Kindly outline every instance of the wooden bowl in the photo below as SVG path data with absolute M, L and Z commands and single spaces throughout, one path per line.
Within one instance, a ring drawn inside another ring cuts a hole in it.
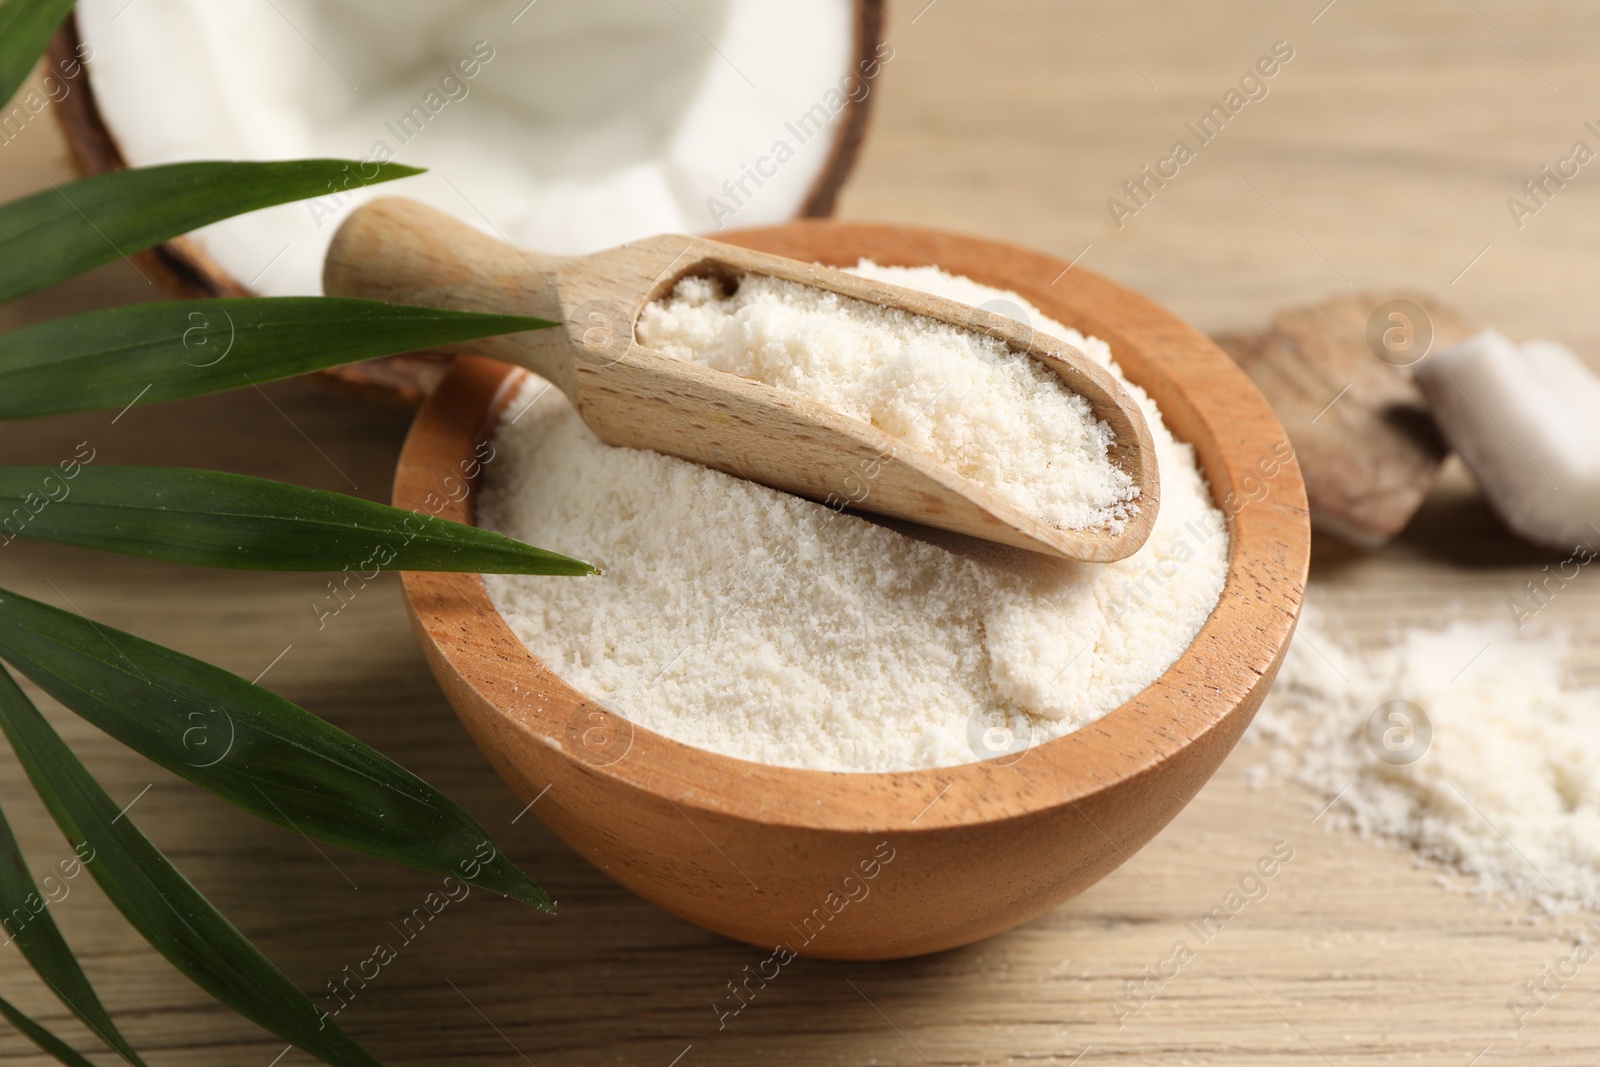
M 424 652 L 447 697 L 490 762 L 552 830 L 590 861 L 645 899 L 692 922 L 764 948 L 812 956 L 863 959 L 904 957 L 966 944 L 1014 927 L 1089 887 L 1128 858 L 1183 809 L 1231 750 L 1270 687 L 1295 624 L 1306 579 L 1310 539 L 1303 485 L 1280 424 L 1245 375 L 1203 335 L 1139 295 L 1054 258 L 1001 243 L 924 229 L 817 221 L 729 234 L 732 243 L 834 265 L 927 263 L 1021 294 L 1051 317 L 1108 341 L 1126 374 L 1155 398 L 1174 434 L 1193 445 L 1233 535 L 1223 596 L 1191 646 L 1158 680 L 1118 709 L 1072 734 L 1032 747 L 1020 759 L 897 773 L 833 773 L 762 765 L 693 748 L 629 723 L 576 691 L 531 656 L 496 612 L 477 574 L 406 573 L 404 590 Z M 471 523 L 481 446 L 524 373 L 505 364 L 464 356 L 420 411 L 400 458 L 394 492 L 395 505 Z

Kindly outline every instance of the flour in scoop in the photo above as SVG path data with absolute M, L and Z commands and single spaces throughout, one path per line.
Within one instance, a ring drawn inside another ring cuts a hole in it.
M 701 748 L 768 764 L 842 771 L 897 771 L 1004 757 L 1097 720 L 1155 681 L 1189 646 L 1219 599 L 1226 575 L 1230 536 L 1188 445 L 1174 439 L 1151 398 L 1123 379 L 1106 344 L 1050 320 L 1019 297 L 931 269 L 869 268 L 874 276 L 976 306 L 1001 299 L 1017 306 L 1034 328 L 1077 346 L 1123 382 L 1149 423 L 1162 478 L 1162 502 L 1150 539 L 1134 556 L 1108 565 L 1067 561 L 927 530 L 909 533 L 677 458 L 600 443 L 558 391 L 531 377 L 493 438 L 497 456 L 486 465 L 478 518 L 488 528 L 593 562 L 603 570 L 595 577 L 484 576 L 494 604 L 530 651 L 571 685 L 646 728 Z M 1035 450 L 1025 459 L 993 443 L 998 469 L 1014 469 L 1020 482 L 1049 457 Z
M 714 279 L 687 276 L 666 298 L 646 306 L 636 328 L 640 342 L 668 355 L 775 386 L 872 425 L 979 484 L 1048 525 L 1075 530 L 1098 528 L 1119 532 L 1137 506 L 1138 486 L 1109 456 L 1114 433 L 1054 371 L 989 335 L 783 279 L 748 273 L 730 294 Z M 882 268 L 864 261 L 854 273 L 905 286 L 905 268 Z

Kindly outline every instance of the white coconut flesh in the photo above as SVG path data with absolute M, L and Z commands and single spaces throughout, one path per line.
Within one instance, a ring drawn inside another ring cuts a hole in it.
M 847 98 L 867 92 L 855 46 L 855 11 L 850 0 L 305 0 L 78 0 L 79 32 L 93 52 L 88 68 L 102 120 L 130 166 L 208 159 L 266 160 L 323 157 L 392 161 L 429 168 L 425 176 L 264 210 L 207 227 L 193 235 L 202 252 L 246 287 L 268 295 L 318 294 L 323 254 L 338 224 L 356 204 L 379 194 L 412 196 L 525 247 L 572 255 L 662 232 L 706 232 L 794 218 L 827 164 Z

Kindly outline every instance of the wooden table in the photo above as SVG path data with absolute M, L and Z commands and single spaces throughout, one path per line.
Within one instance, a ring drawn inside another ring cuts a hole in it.
M 1198 799 L 1130 864 L 1056 912 L 990 942 L 920 960 L 863 966 L 800 961 L 720 1032 L 711 1004 L 757 953 L 670 918 L 619 889 L 553 839 L 492 774 L 453 720 L 414 647 L 394 581 L 378 581 L 319 632 L 310 605 L 324 590 L 322 576 L 205 572 L 22 543 L 0 550 L 2 583 L 170 645 L 266 683 L 387 752 L 463 802 L 562 903 L 554 920 L 478 891 L 431 924 L 340 1019 L 387 1063 L 872 1064 L 1589 1064 L 1600 1060 L 1600 970 L 1586 970 L 1518 1034 L 1504 1001 L 1570 944 L 1557 925 L 1447 891 L 1405 854 L 1312 825 L 1321 799 L 1285 786 L 1251 791 L 1244 773 L 1261 755 L 1242 747 Z M 1406 284 L 1432 289 L 1515 336 L 1552 336 L 1594 351 L 1600 175 L 1584 173 L 1518 232 L 1504 202 L 1600 116 L 1596 13 L 1576 0 L 1379 3 L 1361 0 L 1139 5 L 941 0 L 895 8 L 874 132 L 841 214 L 915 221 L 1032 243 L 1136 286 L 1208 329 L 1255 326 L 1275 307 L 1351 286 Z M 368 955 L 435 880 L 326 848 L 257 822 L 149 765 L 50 704 L 46 712 L 151 837 L 297 982 L 313 991 Z M 51 462 L 88 439 L 103 461 L 210 465 L 382 498 L 406 419 L 297 382 L 213 399 L 3 426 L 4 460 Z M 1359 632 L 1377 634 L 1393 620 L 1501 612 L 1509 592 L 1550 557 L 1506 536 L 1456 469 L 1400 542 L 1371 556 L 1321 543 L 1313 569 L 1320 595 Z M 106 1001 L 153 1064 L 270 1064 L 284 1046 L 200 995 L 140 942 L 84 879 L 56 912 Z M 1279 39 L 1296 54 L 1256 101 L 1119 230 L 1105 204 Z M 1120 1029 L 1109 1004 L 1278 840 L 1295 852 L 1270 889 Z M 155 294 L 121 265 L 0 310 L 0 327 Z M 11 196 L 67 174 L 54 130 L 39 122 L 0 152 L 0 193 Z M 5 752 L 0 797 L 37 869 L 66 854 L 60 839 Z M 1600 679 L 1600 584 L 1577 583 L 1549 611 L 1577 629 L 1586 680 Z M 0 966 L 0 992 L 90 1049 L 93 1044 L 12 954 Z M 0 1034 L 0 1061 L 48 1062 L 12 1034 Z

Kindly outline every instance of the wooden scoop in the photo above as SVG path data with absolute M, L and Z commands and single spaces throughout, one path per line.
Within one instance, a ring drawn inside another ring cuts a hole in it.
M 469 342 L 455 347 L 527 367 L 562 389 L 594 432 L 605 442 L 670 454 L 839 507 L 852 507 L 1063 558 L 1107 563 L 1132 555 L 1147 539 L 1160 503 L 1155 450 L 1142 412 L 1112 375 L 1080 351 L 1006 317 L 833 269 L 697 238 L 664 234 L 586 256 L 562 258 L 516 249 L 420 203 L 387 197 L 360 207 L 336 234 L 326 259 L 323 284 L 328 294 L 438 307 L 537 316 L 564 326 Z M 1138 511 L 1115 535 L 1107 529 L 1066 530 L 1047 525 L 939 462 L 865 422 L 765 384 L 669 357 L 636 342 L 633 327 L 645 305 L 666 295 L 685 275 L 716 277 L 731 285 L 746 273 L 776 276 L 994 336 L 1056 371 L 1116 434 L 1110 457 L 1139 485 Z

